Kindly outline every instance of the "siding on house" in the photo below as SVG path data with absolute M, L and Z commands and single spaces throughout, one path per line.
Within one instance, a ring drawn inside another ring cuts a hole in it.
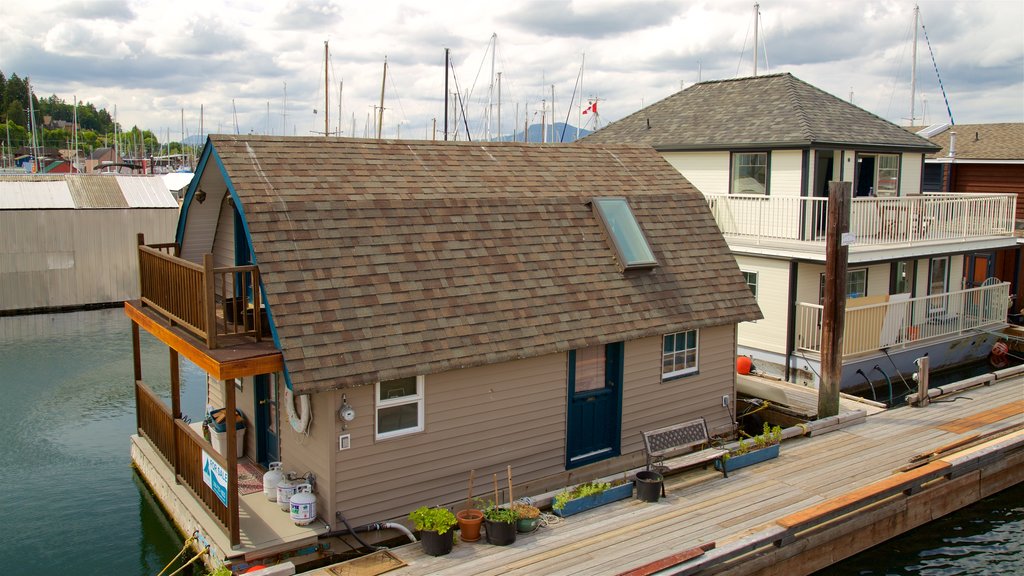
M 769 191 L 772 196 L 799 197 L 801 192 L 801 181 L 803 173 L 802 158 L 803 154 L 801 150 L 773 150 L 770 154 L 770 176 Z
M 285 470 L 301 475 L 312 472 L 316 480 L 314 490 L 317 497 L 318 518 L 333 525 L 336 521 L 334 517 L 337 505 L 330 496 L 334 485 L 335 464 L 331 456 L 338 453 L 338 437 L 335 431 L 338 426 L 337 408 L 341 402 L 334 399 L 341 396 L 332 392 L 312 394 L 310 398 L 311 419 L 307 434 L 300 434 L 293 429 L 288 420 L 286 388 L 283 377 L 277 377 L 280 451 L 281 460 L 286 463 Z M 342 508 L 350 522 L 356 521 L 342 504 Z M 357 414 L 368 417 L 371 413 L 357 410 Z
M 730 152 L 724 151 L 717 152 L 665 152 L 661 155 L 700 191 L 705 194 L 725 194 L 729 192 Z
M 191 202 L 187 208 L 188 212 L 183 233 L 183 237 L 178 239 L 182 247 L 180 257 L 195 263 L 202 263 L 203 255 L 214 251 L 214 244 L 217 236 L 218 224 L 222 211 L 222 206 L 226 204 L 225 200 L 226 190 L 219 193 L 208 193 L 203 203 Z M 202 178 L 205 180 L 211 177 L 204 172 Z M 197 190 L 205 190 L 201 183 Z
M 738 325 L 738 340 L 741 345 L 754 347 L 780 354 L 785 354 L 785 337 L 790 307 L 789 282 L 789 261 L 776 259 L 760 258 L 742 255 L 736 255 L 737 262 L 742 272 L 754 272 L 758 274 L 757 291 L 757 302 L 765 318 L 754 322 L 745 322 Z

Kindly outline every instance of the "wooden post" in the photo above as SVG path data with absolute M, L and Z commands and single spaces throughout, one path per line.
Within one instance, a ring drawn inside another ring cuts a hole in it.
M 141 351 L 140 342 L 140 327 L 132 320 L 132 335 L 134 382 L 136 414 L 136 433 L 141 429 L 141 414 L 139 409 L 140 403 L 138 382 L 140 382 L 142 378 Z
M 240 543 L 238 480 L 237 436 L 236 425 L 237 418 L 235 385 L 232 378 L 225 380 L 225 428 L 226 452 L 224 456 L 228 465 L 227 469 L 228 481 L 227 489 L 229 521 L 230 542 L 233 548 Z
M 216 348 L 216 332 L 215 287 L 213 255 L 208 253 L 203 256 L 203 264 L 204 270 L 203 274 L 204 292 L 203 300 L 206 338 L 207 346 L 210 350 Z
M 916 360 L 918 368 L 917 374 L 918 376 L 918 400 L 916 404 L 917 407 L 925 407 L 930 403 L 930 398 L 928 393 L 929 385 L 929 377 L 930 361 L 927 355 Z
M 852 184 L 848 182 L 833 182 L 829 182 L 828 219 L 826 238 L 825 288 L 822 319 L 821 382 L 818 393 L 818 419 L 838 415 L 839 411 L 839 397 L 843 360 L 843 340 L 845 324 L 846 282 L 848 255 L 848 247 L 842 244 L 842 235 L 849 229 L 849 209 Z
M 172 420 L 175 421 L 181 419 L 179 357 L 177 350 L 169 348 L 170 380 L 171 392 L 170 390 Z M 176 479 L 183 473 L 183 467 L 181 461 L 181 454 L 178 441 L 179 435 L 177 431 L 176 426 L 172 426 L 172 442 L 174 458 L 173 462 Z

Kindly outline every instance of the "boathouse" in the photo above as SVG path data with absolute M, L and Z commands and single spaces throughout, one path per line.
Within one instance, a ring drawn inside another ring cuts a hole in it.
M 39 312 L 116 304 L 139 296 L 137 256 L 135 246 L 137 234 L 143 233 L 154 241 L 172 242 L 178 214 L 178 204 L 158 177 L 62 175 L 0 176 L 0 314 Z
M 513 467 L 517 494 L 534 494 L 634 468 L 643 463 L 641 431 L 703 417 L 713 435 L 734 433 L 736 323 L 760 319 L 760 312 L 700 193 L 650 147 L 362 140 L 217 135 L 207 141 L 194 179 L 185 197 L 174 244 L 139 246 L 142 299 L 125 303 L 135 331 L 146 330 L 168 345 L 173 363 L 181 354 L 207 372 L 209 404 L 243 413 L 246 432 L 227 435 L 222 455 L 180 414 L 177 375 L 172 373 L 172 406 L 166 406 L 136 372 L 140 433 L 132 439 L 133 462 L 184 531 L 199 530 L 218 559 L 237 563 L 314 545 L 325 531 L 389 521 L 403 522 L 409 511 L 423 505 L 464 506 L 469 470 L 477 471 L 476 497 L 491 494 L 491 475 Z M 285 469 L 315 480 L 318 522 L 297 528 L 262 493 L 238 495 L 238 460 L 260 464 L 281 460 Z M 226 469 L 227 487 L 222 500 L 201 479 L 204 459 Z
M 651 145 L 703 194 L 766 318 L 739 326 L 739 349 L 762 373 L 814 387 L 820 380 L 828 194 L 830 182 L 845 183 L 853 191 L 849 211 L 849 246 L 842 358 L 842 387 L 851 388 L 911 377 L 914 359 L 929 354 L 933 370 L 985 357 L 998 337 L 988 335 L 1005 327 L 1009 285 L 982 269 L 975 281 L 976 252 L 986 254 L 1015 247 L 1015 194 L 979 194 L 949 188 L 942 193 L 921 193 L 926 156 L 940 150 L 938 145 L 788 74 L 700 82 L 608 125 L 584 138 L 583 142 Z

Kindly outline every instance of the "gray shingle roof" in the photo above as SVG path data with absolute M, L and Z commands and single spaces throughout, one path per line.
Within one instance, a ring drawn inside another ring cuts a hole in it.
M 954 125 L 928 139 L 942 149 L 934 154 L 929 154 L 926 158 L 947 158 L 951 132 L 957 132 L 955 156 L 959 161 L 980 160 L 1024 160 L 1024 123 L 991 123 L 987 124 L 966 124 Z M 908 130 L 915 132 L 925 127 L 915 127 Z
M 211 142 L 241 200 L 288 370 L 296 391 L 322 390 L 511 360 L 592 345 L 760 318 L 760 313 L 700 193 L 648 147 L 455 143 L 235 136 L 211 136 Z M 587 200 L 601 196 L 626 196 L 661 265 L 652 271 L 621 271 Z
M 846 145 L 859 148 L 869 147 L 927 151 L 934 150 L 934 145 L 927 140 L 910 133 L 896 125 L 785 73 L 773 75 L 698 83 L 607 126 L 584 138 L 584 142 L 646 144 L 662 151 L 764 147 L 807 147 L 817 145 Z

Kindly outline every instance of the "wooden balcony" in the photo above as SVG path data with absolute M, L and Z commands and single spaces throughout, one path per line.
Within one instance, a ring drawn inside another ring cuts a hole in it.
M 850 210 L 850 229 L 855 241 L 850 247 L 851 259 L 858 253 L 929 244 L 940 246 L 978 241 L 1013 240 L 1016 194 L 975 194 L 952 193 L 891 197 L 853 198 Z M 761 248 L 775 247 L 824 255 L 827 224 L 827 198 L 724 194 L 705 194 L 706 199 L 718 225 L 731 246 Z
M 911 348 L 930 340 L 966 333 L 973 330 L 998 328 L 1006 324 L 1006 315 L 1009 302 L 1009 282 L 994 285 L 916 298 L 901 294 L 888 296 L 886 302 L 859 304 L 884 297 L 871 297 L 848 300 L 844 323 L 843 354 L 844 359 L 885 349 Z M 823 307 L 817 304 L 800 303 L 797 310 L 796 344 L 799 351 L 820 354 L 822 342 L 821 326 Z

